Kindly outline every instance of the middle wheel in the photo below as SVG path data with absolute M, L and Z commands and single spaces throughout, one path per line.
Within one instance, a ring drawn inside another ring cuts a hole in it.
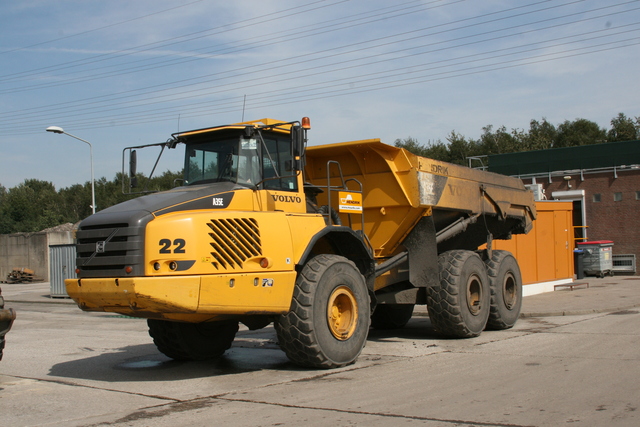
M 364 347 L 369 329 L 370 307 L 368 292 L 364 278 L 353 262 L 343 257 L 335 255 L 319 255 L 307 262 L 297 278 L 291 307 L 288 313 L 279 317 L 275 325 L 280 347 L 294 363 L 305 367 L 332 368 L 343 366 L 354 362 Z
M 490 311 L 490 295 L 489 280 L 484 262 L 475 252 L 463 250 L 453 250 L 441 254 L 438 259 L 439 269 L 439 285 L 427 288 L 427 305 L 429 316 L 433 326 L 442 333 L 454 337 L 471 337 L 478 336 L 484 330 L 487 323 Z
M 379 304 L 373 312 L 371 324 L 374 329 L 396 329 L 403 328 L 408 323 L 412 316 L 414 308 L 414 304 Z
M 186 323 L 155 319 L 148 319 L 149 333 L 158 349 L 167 356 L 176 360 L 205 360 L 219 357 L 230 348 L 239 326 L 237 321 L 223 321 L 199 323 Z

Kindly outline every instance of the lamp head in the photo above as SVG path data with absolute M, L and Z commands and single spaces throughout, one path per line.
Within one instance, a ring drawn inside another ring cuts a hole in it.
M 64 132 L 64 131 L 61 127 L 55 126 L 51 126 L 47 128 L 46 131 L 55 133 L 59 134 L 63 134 Z

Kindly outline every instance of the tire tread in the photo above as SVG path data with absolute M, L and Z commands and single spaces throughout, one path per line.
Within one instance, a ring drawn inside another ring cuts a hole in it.
M 326 369 L 343 366 L 353 362 L 356 358 L 345 363 L 335 361 L 328 357 L 318 340 L 318 337 L 314 328 L 314 318 L 313 307 L 316 288 L 326 270 L 336 263 L 336 259 L 349 264 L 357 271 L 357 268 L 353 262 L 345 258 L 334 255 L 322 254 L 313 258 L 307 263 L 299 274 L 294 291 L 291 307 L 288 313 L 281 316 L 274 324 L 277 333 L 279 346 L 293 362 L 301 366 Z M 369 325 L 367 316 L 367 331 Z
M 465 264 L 470 257 L 477 257 L 481 261 L 475 252 L 464 250 L 451 250 L 440 255 L 438 259 L 439 271 L 439 286 L 427 288 L 427 306 L 429 317 L 434 327 L 443 334 L 454 337 L 466 338 L 478 336 L 480 332 L 469 329 L 464 319 L 461 307 L 464 296 L 460 295 L 460 289 L 458 285 Z

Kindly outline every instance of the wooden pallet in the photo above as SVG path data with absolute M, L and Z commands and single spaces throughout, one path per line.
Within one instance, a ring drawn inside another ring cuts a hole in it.
M 40 282 L 44 279 L 35 274 L 35 271 L 27 268 L 14 268 L 7 276 L 7 280 L 3 283 L 25 283 Z

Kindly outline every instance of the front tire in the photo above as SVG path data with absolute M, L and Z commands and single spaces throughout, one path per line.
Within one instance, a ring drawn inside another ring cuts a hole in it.
M 520 270 L 517 261 L 509 251 L 493 250 L 491 258 L 486 260 L 487 270 L 490 281 L 490 290 L 491 294 L 490 313 L 487 326 L 489 329 L 500 330 L 508 329 L 513 327 L 518 319 L 520 314 L 522 301 L 522 282 Z
M 197 323 L 187 323 L 153 319 L 148 319 L 149 333 L 159 351 L 172 359 L 184 361 L 213 359 L 222 355 L 231 345 L 239 328 L 238 321 L 228 321 Z
M 462 338 L 479 336 L 486 326 L 490 310 L 490 297 L 489 280 L 484 263 L 475 252 L 464 250 L 453 250 L 441 254 L 438 259 L 439 269 L 439 285 L 427 287 L 427 308 L 432 325 L 441 333 L 448 336 Z
M 364 278 L 353 262 L 343 257 L 335 255 L 320 255 L 313 258 L 304 266 L 297 279 L 290 311 L 285 315 L 280 316 L 275 324 L 279 345 L 290 360 L 300 366 L 326 369 L 344 366 L 355 362 L 365 345 L 370 323 L 370 305 L 368 292 Z

